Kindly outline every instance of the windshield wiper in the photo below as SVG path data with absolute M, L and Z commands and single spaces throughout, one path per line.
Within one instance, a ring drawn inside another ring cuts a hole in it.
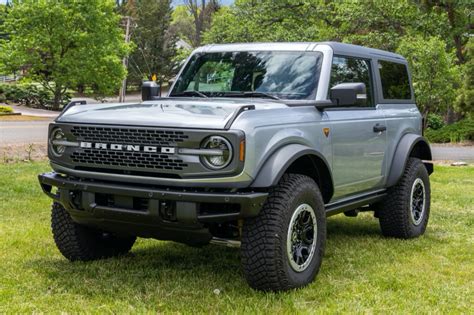
M 250 92 L 243 92 L 244 96 L 248 96 L 250 97 L 254 96 L 259 97 L 266 97 L 272 99 L 279 100 L 280 98 L 276 96 L 272 95 L 268 93 L 262 92 L 252 91 L 248 91 Z
M 171 96 L 196 96 L 204 98 L 208 98 L 208 96 L 203 93 L 199 92 L 200 91 L 190 90 L 186 90 L 188 91 L 184 91 L 177 93 L 172 94 Z
M 243 92 L 233 92 L 225 93 L 224 92 L 223 97 L 263 97 L 272 99 L 276 100 L 280 100 L 281 99 L 276 96 L 272 95 L 268 93 L 255 91 L 247 91 Z

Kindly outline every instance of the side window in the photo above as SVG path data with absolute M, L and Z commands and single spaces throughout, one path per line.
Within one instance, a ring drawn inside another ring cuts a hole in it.
M 333 59 L 331 74 L 330 88 L 338 84 L 343 83 L 353 83 L 360 82 L 366 84 L 367 96 L 367 100 L 364 106 L 370 107 L 374 106 L 373 99 L 373 91 L 372 78 L 370 68 L 370 60 L 348 57 L 334 56 Z
M 408 75 L 407 68 L 404 64 L 395 63 L 386 61 L 379 61 L 378 66 L 380 73 L 383 96 L 384 99 L 395 99 L 404 100 L 411 99 L 411 92 Z
M 186 90 L 190 90 L 212 92 L 217 92 L 230 90 L 231 83 L 234 76 L 234 68 L 231 63 L 208 61 L 201 66 L 193 79 L 189 84 Z

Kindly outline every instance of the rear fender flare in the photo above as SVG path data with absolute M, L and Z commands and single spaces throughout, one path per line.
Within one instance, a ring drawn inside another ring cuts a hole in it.
M 423 160 L 431 161 L 432 157 L 431 150 L 427 140 L 422 136 L 415 134 L 405 134 L 399 142 L 395 151 L 387 179 L 387 187 L 391 187 L 397 183 L 401 177 L 405 169 L 409 157 L 417 157 Z M 429 175 L 433 172 L 433 165 L 430 163 L 424 163 Z

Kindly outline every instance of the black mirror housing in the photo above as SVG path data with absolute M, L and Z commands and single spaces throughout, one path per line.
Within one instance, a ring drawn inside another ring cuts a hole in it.
M 160 85 L 153 81 L 144 81 L 142 84 L 141 93 L 142 91 L 142 99 L 143 101 L 147 101 L 155 99 L 161 96 L 161 89 Z
M 360 82 L 355 83 L 342 83 L 335 86 L 330 89 L 330 98 L 333 103 L 337 106 L 344 106 L 361 105 L 365 104 L 367 99 L 366 88 L 365 84 Z

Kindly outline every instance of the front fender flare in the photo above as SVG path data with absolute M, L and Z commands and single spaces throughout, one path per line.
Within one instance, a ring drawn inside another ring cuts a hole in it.
M 330 171 L 330 168 L 324 156 L 319 152 L 309 147 L 299 144 L 290 144 L 281 148 L 275 152 L 268 158 L 260 169 L 255 179 L 251 185 L 254 188 L 264 188 L 277 185 L 279 181 L 285 172 L 291 165 L 295 161 L 299 158 L 306 155 L 314 156 L 320 159 L 324 163 L 326 168 Z M 331 179 L 330 178 L 332 184 L 332 177 Z
M 389 173 L 387 180 L 387 187 L 390 187 L 396 184 L 401 177 L 405 169 L 408 159 L 411 155 L 415 147 L 419 147 L 420 151 L 415 156 L 423 160 L 431 160 L 432 158 L 431 150 L 427 140 L 423 137 L 419 135 L 415 134 L 405 134 L 401 139 L 398 144 L 394 154 Z M 433 171 L 433 167 L 432 164 L 424 163 L 430 175 Z

